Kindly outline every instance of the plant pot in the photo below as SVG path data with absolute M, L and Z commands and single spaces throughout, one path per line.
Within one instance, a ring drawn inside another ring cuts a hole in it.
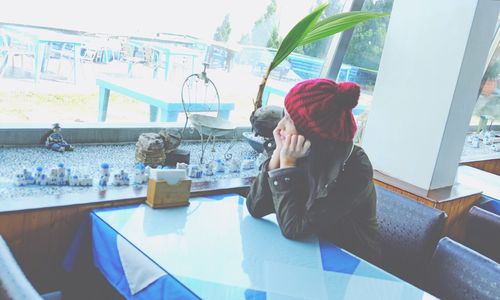
M 242 134 L 243 136 L 254 150 L 259 153 L 262 153 L 264 150 L 264 144 L 265 140 L 263 137 L 259 136 L 254 136 L 256 135 L 252 132 L 243 132 Z

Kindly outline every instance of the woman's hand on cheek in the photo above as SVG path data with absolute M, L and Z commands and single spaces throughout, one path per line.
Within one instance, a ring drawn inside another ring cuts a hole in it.
M 283 130 L 277 127 L 273 130 L 273 136 L 275 141 L 276 147 L 272 154 L 271 159 L 268 165 L 268 170 L 272 170 L 280 168 L 280 153 L 282 148 L 283 142 L 281 136 L 281 131 Z
M 296 166 L 297 160 L 308 155 L 311 144 L 309 140 L 306 140 L 304 136 L 300 135 L 292 134 L 294 135 L 288 135 L 285 140 L 282 146 L 280 153 L 280 168 L 287 167 L 292 167 Z
M 276 150 L 279 151 L 281 150 L 283 142 L 282 143 L 281 134 L 282 129 L 281 129 L 277 127 L 273 130 L 273 135 L 275 142 L 276 146 Z

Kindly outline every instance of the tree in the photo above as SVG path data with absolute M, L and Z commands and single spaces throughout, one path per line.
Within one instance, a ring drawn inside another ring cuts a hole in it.
M 230 18 L 229 20 L 230 15 L 228 13 L 224 18 L 222 24 L 217 27 L 215 32 L 213 38 L 216 41 L 227 42 L 229 38 L 231 31 Z
M 279 25 L 277 21 L 276 14 L 276 0 L 271 0 L 271 3 L 266 7 L 266 11 L 262 17 L 261 17 L 255 22 L 250 34 L 248 35 L 246 34 L 241 37 L 240 43 L 245 44 L 249 44 L 257 46 L 277 48 L 279 46 L 280 40 L 278 32 Z
M 280 43 L 280 39 L 278 31 L 278 26 L 274 26 L 272 29 L 271 34 L 267 42 L 267 43 L 266 47 L 271 48 L 278 48 Z
M 239 41 L 240 44 L 245 45 L 250 45 L 251 43 L 251 38 L 249 33 L 247 33 L 242 35 Z
M 323 58 L 325 57 L 332 39 L 333 38 L 329 37 L 306 45 L 297 47 L 294 52 L 311 56 L 319 58 Z M 322 20 L 339 12 L 341 9 L 340 1 L 332 1 L 327 7 L 324 12 L 320 18 Z M 320 0 L 316 0 L 316 7 L 320 5 L 324 1 Z M 310 13 L 313 9 L 311 6 Z
M 388 24 L 389 20 L 388 18 L 382 18 L 369 21 L 358 25 L 354 32 L 350 42 L 344 59 L 344 63 L 372 70 L 378 70 Z M 392 8 L 393 0 L 366 0 L 362 10 L 371 11 L 390 12 Z

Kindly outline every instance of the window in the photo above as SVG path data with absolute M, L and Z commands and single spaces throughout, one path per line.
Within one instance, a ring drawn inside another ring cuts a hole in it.
M 471 126 L 495 126 L 500 125 L 500 88 L 499 84 L 500 74 L 500 32 L 497 25 L 497 32 L 491 46 L 490 57 L 489 61 L 486 67 L 484 75 L 482 79 L 478 98 L 470 123 Z
M 99 120 L 109 123 L 133 123 L 166 120 L 175 124 L 183 124 L 183 113 L 162 119 L 161 111 L 154 113 L 146 101 L 139 101 L 133 92 L 137 89 L 145 88 L 173 102 L 179 102 L 183 80 L 191 73 L 201 71 L 206 60 L 209 64 L 208 74 L 215 84 L 221 96 L 221 102 L 234 102 L 235 108 L 230 113 L 230 119 L 238 125 L 249 125 L 248 120 L 262 75 L 273 56 L 279 42 L 293 25 L 322 1 L 315 0 L 293 2 L 281 0 L 233 1 L 225 0 L 203 1 L 179 1 L 160 4 L 156 1 L 148 0 L 130 5 L 117 0 L 103 1 L 88 1 L 77 4 L 61 1 L 7 0 L 9 9 L 0 11 L 0 63 L 0 125 L 8 123 L 28 124 L 41 123 L 93 123 Z M 329 44 L 328 39 L 299 48 L 274 71 L 268 83 L 270 87 L 286 92 L 294 83 L 304 79 L 319 76 Z M 108 80 L 130 91 L 121 93 L 111 89 L 107 110 L 103 105 L 97 79 Z M 344 10 L 344 0 L 335 0 L 328 6 L 326 16 Z M 269 103 L 283 101 L 271 95 Z
M 389 16 L 369 21 L 356 26 L 336 78 L 338 82 L 347 81 L 352 81 L 358 83 L 361 88 L 361 95 L 358 105 L 353 111 L 358 124 L 358 131 L 354 141 L 360 143 L 366 121 L 368 116 L 372 101 L 373 90 L 375 85 L 389 20 Z M 365 0 L 362 7 L 363 11 L 391 12 L 393 0 Z

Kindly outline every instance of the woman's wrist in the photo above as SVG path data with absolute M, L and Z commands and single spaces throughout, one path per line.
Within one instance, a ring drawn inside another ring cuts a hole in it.
M 280 168 L 280 159 L 279 152 L 278 152 L 275 150 L 272 155 L 268 165 L 268 170 L 272 170 Z
M 296 165 L 296 159 L 285 159 L 281 158 L 280 161 L 280 168 L 284 168 L 295 167 Z

